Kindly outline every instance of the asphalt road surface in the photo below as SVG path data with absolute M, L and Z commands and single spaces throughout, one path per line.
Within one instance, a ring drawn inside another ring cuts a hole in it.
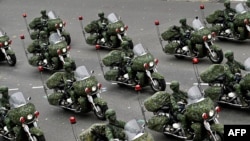
M 48 11 L 53 9 L 66 23 L 66 29 L 71 35 L 72 41 L 71 48 L 72 46 L 71 54 L 73 59 L 75 59 L 77 66 L 84 65 L 90 70 L 94 70 L 97 78 L 103 85 L 101 96 L 108 102 L 108 107 L 117 110 L 117 117 L 122 120 L 127 121 L 133 118 L 143 118 L 141 113 L 139 104 L 137 100 L 137 95 L 133 88 L 125 87 L 120 87 L 105 81 L 100 69 L 96 51 L 94 47 L 86 44 L 83 37 L 78 19 L 79 15 L 84 17 L 83 24 L 85 25 L 91 21 L 98 18 L 97 13 L 102 10 L 107 14 L 113 12 L 117 13 L 128 26 L 128 30 L 127 34 L 133 39 L 134 44 L 141 43 L 159 60 L 158 70 L 165 78 L 167 82 L 174 80 L 180 81 L 182 90 L 188 90 L 196 81 L 192 60 L 188 58 L 183 60 L 179 60 L 172 56 L 165 54 L 162 50 L 156 33 L 156 29 L 154 23 L 156 19 L 160 21 L 160 31 L 162 32 L 171 25 L 179 25 L 179 19 L 186 18 L 189 24 L 197 16 L 201 17 L 201 13 L 199 7 L 201 3 L 205 4 L 205 16 L 211 13 L 215 10 L 223 8 L 223 4 L 215 2 L 191 2 L 168 0 L 105 0 L 101 1 L 97 0 L 34 0 L 30 1 L 24 0 L 0 0 L 0 27 L 6 31 L 12 40 L 12 47 L 16 54 L 17 60 L 16 66 L 12 67 L 8 66 L 7 63 L 0 63 L 0 85 L 7 85 L 10 89 L 10 94 L 19 91 L 23 92 L 26 97 L 32 97 L 31 101 L 36 105 L 37 109 L 40 113 L 39 124 L 45 135 L 47 141 L 75 141 L 69 119 L 70 116 L 75 116 L 78 122 L 73 127 L 77 135 L 92 124 L 100 121 L 95 117 L 93 113 L 83 114 L 77 114 L 49 105 L 42 87 L 42 82 L 37 68 L 29 65 L 25 56 L 21 41 L 19 37 L 21 34 L 25 34 L 25 45 L 31 44 L 22 14 L 27 12 L 27 18 L 28 22 L 34 18 L 40 16 L 40 10 L 45 9 Z M 249 124 L 249 111 L 238 110 L 237 108 L 223 107 L 220 116 L 220 122 L 224 124 Z M 238 42 L 228 41 L 226 42 L 216 41 L 216 44 L 224 50 L 234 50 L 236 60 L 243 62 L 250 55 L 249 47 L 250 41 Z M 208 58 L 202 58 L 197 67 L 200 72 L 212 64 Z M 147 130 L 153 134 L 156 141 L 175 140 L 175 138 L 167 137 L 162 134 Z M 152 95 L 153 91 L 147 86 L 141 93 L 140 97 L 142 100 Z M 109 52 L 105 50 L 100 50 L 101 57 Z M 51 73 L 44 73 L 44 77 L 48 78 Z M 146 112 L 147 120 L 151 115 L 151 113 Z M 166 91 L 170 91 L 168 84 Z

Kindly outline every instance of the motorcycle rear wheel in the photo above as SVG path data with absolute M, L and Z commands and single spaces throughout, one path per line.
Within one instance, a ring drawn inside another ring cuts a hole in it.
M 7 56 L 11 57 L 10 58 L 10 60 L 7 60 L 7 61 L 10 66 L 14 66 L 16 63 L 16 58 L 15 54 L 12 54 Z
M 159 79 L 153 78 L 153 80 L 156 85 L 154 85 L 151 81 L 151 87 L 154 92 L 163 91 L 166 89 L 166 84 L 165 79 Z

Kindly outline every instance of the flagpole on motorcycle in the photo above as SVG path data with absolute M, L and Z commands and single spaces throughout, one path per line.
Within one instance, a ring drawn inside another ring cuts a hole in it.
M 198 58 L 194 58 L 192 59 L 194 71 L 195 72 L 195 76 L 197 80 L 197 84 L 200 91 L 203 96 L 204 96 L 204 94 L 201 87 L 201 82 L 199 74 L 198 68 L 196 64 L 198 64 L 199 61 Z
M 101 70 L 103 74 L 104 77 L 104 71 L 103 66 L 100 55 L 99 50 L 101 47 L 101 46 L 97 44 L 96 47 L 97 54 L 99 63 L 101 68 Z
M 156 29 L 159 41 L 161 45 L 163 51 L 164 51 L 164 47 L 162 41 L 159 28 L 159 23 L 160 25 L 159 20 L 155 20 Z
M 138 93 L 137 97 L 140 107 L 143 117 L 144 121 L 145 121 L 145 125 L 147 125 L 147 119 L 146 121 L 145 111 L 143 107 L 142 103 L 140 99 L 140 95 L 141 87 L 139 84 L 135 86 L 135 89 Z
M 203 21 L 203 22 L 205 26 L 206 27 L 207 27 L 206 20 L 205 20 L 204 7 L 205 9 L 204 4 L 201 4 L 200 6 L 201 14 Z
M 71 124 L 73 135 L 76 141 L 79 141 L 75 132 L 73 125 L 74 124 L 76 123 L 76 118 L 72 116 L 69 118 Z
M 83 17 L 81 16 L 78 17 L 79 20 L 82 32 L 83 35 L 86 42 L 86 37 L 83 26 L 83 21 L 82 23 Z
M 47 98 L 48 99 L 47 87 L 46 86 L 44 82 L 43 75 L 42 73 L 44 69 L 43 68 L 42 66 L 38 66 L 38 69 L 40 73 L 40 77 L 43 85 L 43 88 Z
M 22 33 L 22 35 L 20 35 L 20 39 L 22 40 L 22 45 L 25 52 L 25 54 L 28 61 L 28 53 L 25 47 L 25 43 L 24 42 L 25 37 Z
M 24 14 L 22 15 L 24 19 L 26 27 L 27 27 L 27 31 L 28 31 L 30 37 L 30 29 L 28 25 L 26 17 L 27 17 L 27 14 L 26 13 L 22 13 Z

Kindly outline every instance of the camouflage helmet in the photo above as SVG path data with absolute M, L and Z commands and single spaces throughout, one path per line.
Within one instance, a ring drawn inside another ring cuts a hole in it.
M 107 111 L 106 109 L 105 116 L 108 120 L 110 116 L 112 116 L 116 115 L 116 114 L 115 110 L 111 109 L 108 109 Z
M 4 97 L 8 96 L 8 87 L 6 86 L 1 86 L 0 88 L 0 92 L 3 96 Z
M 234 55 L 233 51 L 229 50 L 228 49 L 225 53 L 225 57 L 228 58 L 229 58 L 229 57 Z
M 100 17 L 104 17 L 104 12 L 99 12 L 98 15 Z
M 174 81 L 171 82 L 170 87 L 172 90 L 178 88 L 179 88 L 179 82 L 174 80 Z
M 182 18 L 184 19 L 180 19 L 179 22 L 181 24 L 186 24 L 186 18 Z
M 46 10 L 43 9 L 43 11 L 42 9 L 40 13 L 43 15 L 47 14 L 46 13 Z
M 72 68 L 71 63 L 67 62 L 65 62 L 63 66 L 63 67 L 65 70 L 69 70 L 70 69 L 71 71 L 71 66 Z
M 128 41 L 122 41 L 121 44 L 122 49 L 127 49 L 128 45 L 129 45 Z
M 230 0 L 225 0 L 224 5 L 226 7 L 230 7 Z

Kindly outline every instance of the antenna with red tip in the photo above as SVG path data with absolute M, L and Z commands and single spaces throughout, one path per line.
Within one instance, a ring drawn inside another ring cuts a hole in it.
M 142 88 L 141 87 L 138 83 L 135 87 L 135 89 L 138 93 L 137 98 L 138 98 L 139 106 L 140 106 L 143 117 L 143 118 L 145 122 L 146 125 L 147 123 L 146 116 L 145 115 L 145 111 L 142 103 L 140 99 L 140 92 Z
M 22 35 L 21 33 L 20 38 L 22 42 L 23 49 L 24 49 L 27 60 L 28 60 L 28 53 L 25 47 L 25 42 L 24 41 L 25 37 L 23 33 Z
M 199 74 L 198 68 L 196 64 L 200 63 L 199 62 L 199 59 L 195 57 L 195 58 L 192 59 L 193 65 L 194 70 L 196 79 L 197 79 L 198 87 L 202 95 L 203 94 L 204 96 L 204 94 L 201 87 L 201 82 Z
M 23 13 L 22 16 L 24 18 L 25 24 L 27 28 L 27 30 L 30 36 L 30 29 L 28 25 L 26 17 L 27 17 L 27 14 L 25 13 Z
M 86 39 L 87 41 L 86 37 L 83 25 L 83 16 L 79 16 L 78 19 L 80 23 L 81 28 L 83 36 L 86 42 Z
M 69 119 L 69 120 L 71 124 L 73 134 L 76 141 L 79 141 L 76 134 L 75 135 L 75 131 L 73 125 L 76 124 L 76 118 L 73 116 L 72 115 Z
M 160 23 L 159 20 L 155 20 L 154 23 L 156 27 L 157 35 L 159 39 L 159 41 L 164 52 L 164 47 L 162 41 L 164 40 L 162 40 L 159 28 Z

